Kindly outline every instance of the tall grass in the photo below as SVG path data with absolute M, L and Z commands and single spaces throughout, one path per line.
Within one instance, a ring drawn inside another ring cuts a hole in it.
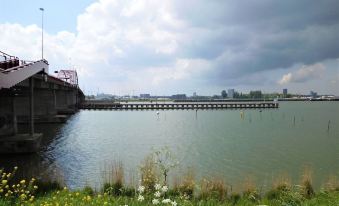
M 174 178 L 175 182 L 171 190 L 166 189 L 167 192 L 162 192 L 164 185 L 157 189 L 154 186 L 158 183 L 157 176 L 156 167 L 148 161 L 152 161 L 146 158 L 141 171 L 145 171 L 147 173 L 141 173 L 141 177 L 151 177 L 152 181 L 143 182 L 149 184 L 154 183 L 154 185 L 149 185 L 149 192 L 140 192 L 136 193 L 134 187 L 126 186 L 124 169 L 122 162 L 117 162 L 113 165 L 109 175 L 111 179 L 107 180 L 106 187 L 101 191 L 94 191 L 91 187 L 86 187 L 79 191 L 70 191 L 62 188 L 57 184 L 54 189 L 47 188 L 37 185 L 25 186 L 25 183 L 20 183 L 22 188 L 27 188 L 37 186 L 30 194 L 36 193 L 38 188 L 42 190 L 50 190 L 35 198 L 31 196 L 28 198 L 20 199 L 23 193 L 18 193 L 11 196 L 11 200 L 3 196 L 6 193 L 0 193 L 0 203 L 3 205 L 14 205 L 18 203 L 25 205 L 25 201 L 29 201 L 29 205 L 45 205 L 49 203 L 53 205 L 64 205 L 68 204 L 79 205 L 137 205 L 141 206 L 146 205 L 151 205 L 155 197 L 155 192 L 161 192 L 160 197 L 157 199 L 161 201 L 169 200 L 174 201 L 181 205 L 262 205 L 339 205 L 339 183 L 337 177 L 330 176 L 325 186 L 327 192 L 321 192 L 316 194 L 312 186 L 312 170 L 305 168 L 301 176 L 300 185 L 293 185 L 290 178 L 286 175 L 281 175 L 276 178 L 272 185 L 272 189 L 264 194 L 259 194 L 253 178 L 249 177 L 245 178 L 242 185 L 242 193 L 230 192 L 222 178 L 211 178 L 196 182 L 193 168 L 188 168 L 180 177 Z M 0 184 L 0 189 L 9 193 L 6 185 L 10 186 L 14 172 L 9 175 L 6 173 L 2 174 Z M 139 200 L 140 195 L 143 195 L 144 200 Z
M 135 189 L 137 185 L 127 185 L 126 182 L 124 167 L 122 161 L 116 161 L 105 175 L 105 183 L 101 191 L 95 191 L 90 187 L 86 187 L 79 191 L 69 191 L 66 189 L 62 189 L 62 185 L 56 181 L 50 181 L 46 178 L 47 182 L 40 180 L 36 181 L 33 186 L 33 181 L 27 185 L 19 183 L 19 187 L 31 187 L 35 190 L 29 190 L 31 196 L 25 198 L 22 200 L 34 202 L 33 192 L 41 199 L 35 203 L 45 205 L 43 199 L 47 197 L 48 201 L 62 205 L 70 203 L 74 205 L 105 205 L 105 201 L 111 201 L 111 205 L 125 205 L 126 203 L 140 206 L 153 204 L 152 200 L 163 201 L 173 201 L 180 202 L 180 205 L 258 205 L 262 203 L 270 205 L 300 205 L 304 202 L 313 200 L 317 195 L 326 200 L 328 198 L 339 197 L 339 182 L 336 176 L 330 176 L 324 187 L 326 192 L 321 192 L 317 194 L 312 187 L 313 181 L 312 176 L 313 172 L 310 167 L 305 167 L 301 176 L 299 185 L 293 185 L 290 177 L 285 174 L 279 175 L 273 179 L 271 189 L 265 193 L 258 190 L 253 177 L 249 176 L 243 179 L 243 183 L 235 186 L 242 189 L 235 193 L 232 188 L 229 189 L 222 178 L 206 178 L 196 182 L 195 175 L 195 170 L 189 167 L 179 176 L 173 177 L 173 186 L 169 189 L 166 181 L 160 185 L 165 167 L 167 175 L 169 171 L 163 164 L 167 158 L 160 158 L 152 154 L 145 158 L 140 167 L 140 175 L 139 179 L 138 190 Z M 4 191 L 9 194 L 10 185 L 14 180 L 16 169 L 11 174 L 0 171 L 0 204 L 3 200 L 7 201 Z M 10 204 L 21 203 L 20 196 L 27 193 L 19 191 L 13 195 Z M 51 195 L 59 197 L 56 202 L 48 197 Z M 339 205 L 339 199 L 336 203 Z M 61 197 L 58 192 L 62 193 Z M 145 204 L 147 200 L 149 204 Z
M 336 191 L 338 191 L 339 193 L 339 178 L 338 180 L 337 176 L 333 175 L 330 175 L 327 180 L 327 181 L 324 186 L 325 191 L 331 192 Z
M 315 195 L 315 193 L 312 184 L 313 183 L 312 174 L 313 173 L 311 168 L 309 167 L 305 167 L 303 171 L 303 173 L 301 179 L 301 193 L 303 197 L 309 199 Z
M 272 189 L 271 189 L 265 194 L 266 198 L 271 199 L 269 200 L 276 199 L 277 199 L 284 195 L 284 194 L 289 192 L 292 191 L 292 185 L 291 178 L 286 174 L 281 174 L 274 178 L 272 185 Z
M 195 174 L 193 168 L 187 168 L 187 169 L 184 173 L 181 180 L 179 185 L 176 189 L 181 195 L 188 199 L 192 198 L 194 196 L 195 184 Z
M 221 201 L 225 200 L 227 196 L 227 187 L 223 179 L 221 178 L 213 178 L 211 179 L 204 179 L 201 181 L 200 188 L 200 192 L 199 199 L 209 199 L 207 198 L 217 199 Z
M 245 178 L 243 182 L 243 197 L 244 197 L 254 202 L 256 202 L 260 197 L 259 193 L 254 180 L 253 177 L 249 176 Z
M 154 160 L 154 156 L 152 155 L 148 155 L 144 160 L 141 165 L 140 167 L 141 179 L 141 185 L 143 185 L 147 191 L 152 191 L 154 190 L 154 186 L 159 180 L 159 172 L 157 168 L 156 164 Z
M 117 161 L 112 165 L 111 169 L 108 174 L 105 178 L 105 183 L 104 183 L 102 191 L 106 194 L 116 196 L 132 196 L 136 193 L 134 187 L 129 187 L 125 185 L 125 176 L 123 164 L 121 161 Z

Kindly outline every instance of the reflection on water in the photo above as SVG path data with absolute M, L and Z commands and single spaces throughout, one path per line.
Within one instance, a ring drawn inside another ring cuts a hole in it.
M 44 149 L 38 154 L 15 156 L 0 156 L 0 164 L 9 167 L 19 166 L 26 175 L 47 174 L 51 176 L 63 177 L 66 184 L 74 189 L 89 184 L 96 187 L 101 184 L 103 171 L 116 160 L 122 161 L 128 175 L 132 176 L 136 174 L 138 166 L 143 159 L 153 148 L 169 146 L 181 163 L 178 172 L 188 166 L 192 166 L 199 177 L 213 176 L 224 177 L 229 184 L 235 184 L 241 182 L 245 177 L 252 176 L 260 187 L 270 186 L 271 180 L 283 173 L 289 174 L 293 181 L 297 182 L 304 165 L 312 167 L 316 185 L 320 187 L 320 182 L 324 182 L 329 174 L 339 174 L 339 128 L 334 125 L 339 125 L 339 104 L 335 102 L 282 102 L 279 109 L 265 110 L 214 110 L 187 110 L 159 111 L 159 115 L 154 111 L 82 111 L 72 116 L 64 125 L 39 125 L 37 130 L 44 133 Z M 328 131 L 328 124 L 329 119 L 331 123 Z

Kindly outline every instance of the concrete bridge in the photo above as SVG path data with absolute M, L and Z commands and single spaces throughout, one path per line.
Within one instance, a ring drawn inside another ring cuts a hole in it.
M 75 71 L 70 71 L 62 70 L 60 78 L 49 75 L 49 63 L 44 59 L 36 61 L 26 61 L 20 60 L 16 57 L 0 52 L 0 153 L 17 153 L 34 152 L 38 150 L 42 134 L 37 134 L 34 130 L 35 124 L 42 123 L 57 123 L 65 121 L 68 114 L 72 114 L 76 112 L 79 106 L 84 99 L 84 95 L 76 82 L 69 81 L 73 78 L 77 78 Z M 18 124 L 29 124 L 29 132 L 22 134 L 18 134 Z

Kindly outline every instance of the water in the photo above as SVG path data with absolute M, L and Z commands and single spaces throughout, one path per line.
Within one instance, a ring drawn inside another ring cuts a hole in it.
M 38 130 L 45 132 L 44 149 L 39 154 L 20 156 L 0 156 L 0 163 L 7 167 L 18 165 L 26 174 L 33 175 L 44 173 L 50 176 L 62 176 L 66 184 L 72 188 L 77 188 L 86 185 L 99 186 L 103 179 L 104 172 L 116 161 L 123 161 L 127 178 L 133 177 L 137 180 L 138 165 L 153 150 L 166 146 L 170 148 L 180 162 L 180 167 L 169 175 L 182 172 L 188 166 L 194 168 L 197 178 L 208 177 L 221 177 L 233 187 L 249 177 L 261 188 L 269 187 L 273 179 L 282 174 L 286 174 L 297 184 L 305 165 L 313 170 L 314 184 L 318 187 L 325 182 L 328 175 L 333 174 L 339 175 L 339 104 L 335 102 L 282 102 L 279 109 L 255 110 L 199 110 L 176 110 L 160 111 L 158 116 L 155 111 L 82 111 L 72 116 L 64 125 L 40 125 Z M 328 123 L 330 119 L 330 128 L 328 132 Z M 243 119 L 240 112 L 243 111 Z

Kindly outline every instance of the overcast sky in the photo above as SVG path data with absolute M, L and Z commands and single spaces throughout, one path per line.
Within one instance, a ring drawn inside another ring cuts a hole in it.
M 280 91 L 285 87 L 292 93 L 302 93 L 307 94 L 312 90 L 322 94 L 339 94 L 339 1 L 335 0 L 312 1 L 308 0 L 286 0 L 282 1 L 264 0 L 204 0 L 137 0 L 133 1 L 123 0 L 71 0 L 34 0 L 28 1 L 10 0 L 0 0 L 1 9 L 0 16 L 0 50 L 17 56 L 22 59 L 35 60 L 41 58 L 41 13 L 38 8 L 45 7 L 45 58 L 50 62 L 50 74 L 55 70 L 75 67 L 79 75 L 81 88 L 88 94 L 99 92 L 118 94 L 131 94 L 150 93 L 154 95 L 167 95 L 177 93 L 218 94 L 224 89 L 234 88 L 239 91 L 261 90 L 265 92 Z

